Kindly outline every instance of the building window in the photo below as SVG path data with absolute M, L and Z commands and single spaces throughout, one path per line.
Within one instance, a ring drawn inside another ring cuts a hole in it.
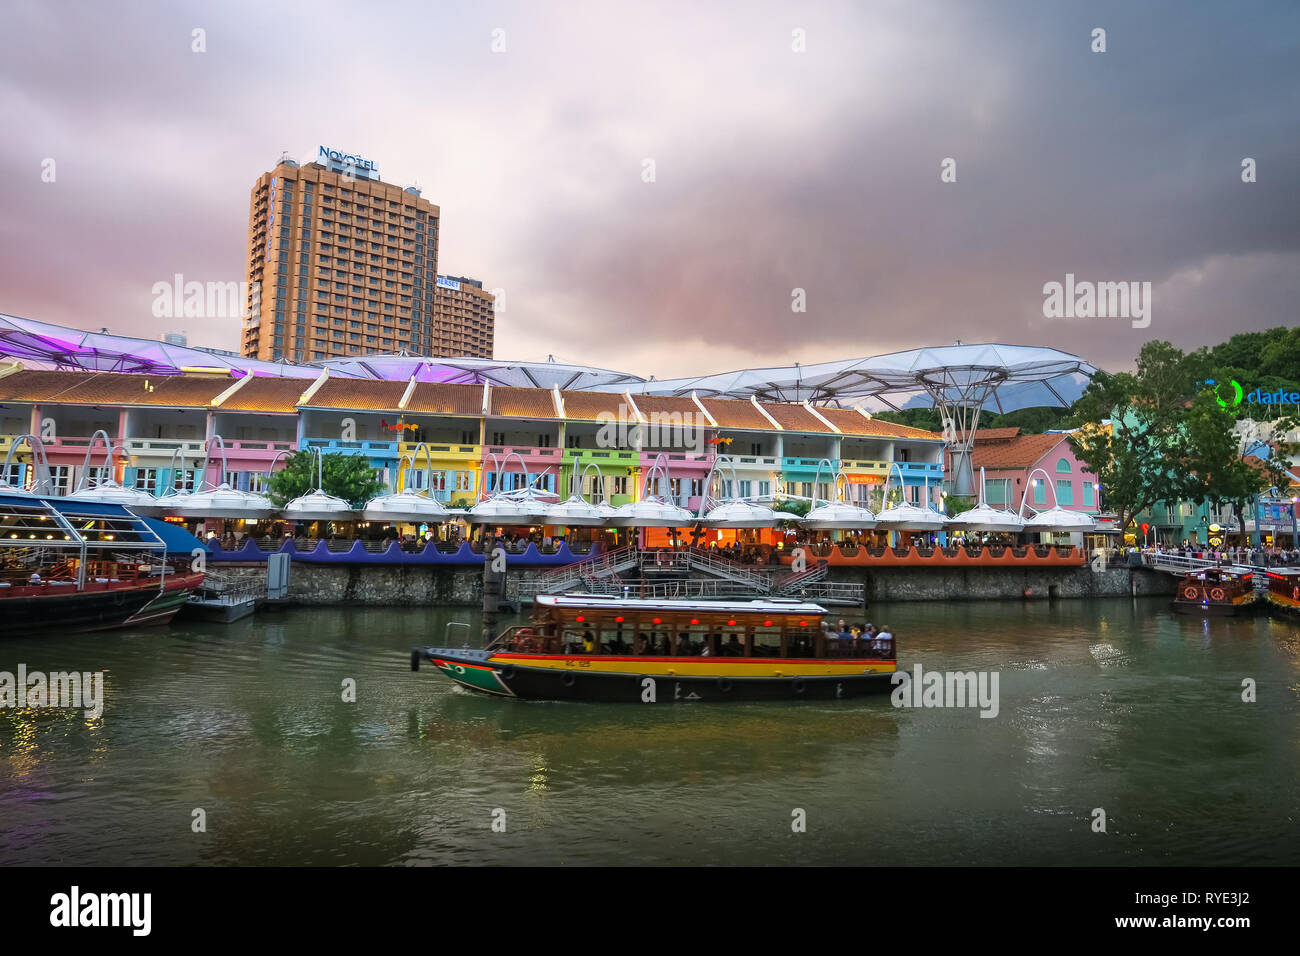
M 140 468 L 136 471 L 134 487 L 138 490 L 144 491 L 153 494 L 157 483 L 157 468 Z
M 1068 459 L 1063 458 L 1057 461 L 1056 472 L 1068 474 L 1072 472 L 1072 468 Z
M 1056 500 L 1058 505 L 1065 506 L 1070 506 L 1074 504 L 1073 495 L 1073 482 L 1069 479 L 1058 479 L 1056 483 Z
M 1046 483 L 1041 479 L 1034 479 L 1033 498 L 1033 502 L 1034 506 L 1042 506 L 1046 504 Z
M 1095 506 L 1095 489 L 1093 483 L 1084 481 L 1082 489 L 1083 495 L 1083 502 L 1084 506 Z

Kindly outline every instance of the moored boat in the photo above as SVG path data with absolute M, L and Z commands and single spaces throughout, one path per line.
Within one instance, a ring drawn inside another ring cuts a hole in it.
M 204 574 L 167 563 L 168 544 L 161 535 L 162 523 L 143 518 L 121 505 L 77 501 L 18 492 L 0 496 L 0 636 L 24 636 L 31 633 L 89 631 L 168 623 L 186 601 L 190 591 L 202 583 Z
M 412 650 L 412 669 L 427 661 L 463 687 L 498 696 L 535 700 L 567 700 L 640 702 L 835 699 L 889 691 L 897 662 L 894 638 L 841 638 L 822 627 L 827 611 L 819 605 L 790 600 L 700 601 L 630 599 L 586 594 L 538 595 L 531 624 L 510 627 L 483 649 L 418 647 Z
M 1258 607 L 1258 598 L 1254 586 L 1254 574 L 1251 569 L 1238 567 L 1207 567 L 1189 573 L 1179 582 L 1177 595 L 1173 604 L 1174 610 L 1185 613 L 1216 614 L 1230 615 L 1243 613 Z
M 1271 606 L 1300 616 L 1300 568 L 1275 568 L 1266 572 L 1267 588 L 1266 597 Z

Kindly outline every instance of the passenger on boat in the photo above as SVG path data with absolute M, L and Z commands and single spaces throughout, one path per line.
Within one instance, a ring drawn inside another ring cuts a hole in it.
M 732 634 L 721 652 L 722 656 L 743 656 L 743 646 L 739 643 L 737 635 Z
M 694 656 L 695 649 L 690 640 L 690 637 L 688 633 L 679 634 L 678 647 L 678 656 Z
M 589 654 L 594 653 L 596 649 L 596 644 L 594 636 L 590 630 L 586 630 L 583 635 L 583 651 Z
M 647 654 L 647 642 L 644 635 L 638 635 L 634 647 L 634 654 L 639 656 Z
M 38 585 L 42 584 L 42 580 L 39 572 L 33 572 L 29 578 L 29 585 Z

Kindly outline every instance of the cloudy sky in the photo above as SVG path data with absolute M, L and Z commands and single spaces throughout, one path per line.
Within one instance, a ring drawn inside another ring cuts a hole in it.
M 442 211 L 441 272 L 474 276 L 506 293 L 496 335 L 497 357 L 581 362 L 665 378 L 759 365 L 825 361 L 956 341 L 1047 345 L 1078 353 L 1106 368 L 1125 367 L 1149 337 L 1195 348 L 1243 331 L 1295 324 L 1300 265 L 1300 10 L 1293 2 L 996 2 L 714 3 L 688 2 L 350 3 L 5 1 L 0 58 L 0 313 L 153 338 L 180 325 L 194 344 L 237 348 L 237 320 L 197 323 L 153 318 L 151 286 L 161 280 L 243 280 L 250 186 L 284 152 L 307 162 L 322 143 L 374 158 L 384 180 L 419 187 Z M 1070 273 L 1079 280 L 1151 282 L 1151 325 L 1136 329 L 1128 318 L 1044 319 L 1044 285 Z M 1242 183 L 1242 159 L 1255 160 L 1258 182 Z M 956 182 L 941 182 L 941 164 L 954 159 Z M 792 312 L 793 290 L 804 289 L 806 312 Z M 1105 53 L 1091 51 L 1096 27 L 1105 29 Z M 204 30 L 205 52 L 192 51 L 195 28 Z

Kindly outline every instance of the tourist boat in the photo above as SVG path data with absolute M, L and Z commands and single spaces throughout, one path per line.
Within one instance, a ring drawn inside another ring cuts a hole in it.
M 890 691 L 896 664 L 894 640 L 842 639 L 822 627 L 827 611 L 819 605 L 791 600 L 705 601 L 635 599 L 587 594 L 537 595 L 531 624 L 510 626 L 484 649 L 417 647 L 411 653 L 413 671 L 425 660 L 463 687 L 495 695 L 522 699 L 644 702 L 833 699 Z
M 1300 568 L 1276 568 L 1266 572 L 1268 588 L 1266 597 L 1270 605 L 1300 615 Z
M 1187 613 L 1218 614 L 1237 614 L 1254 608 L 1257 603 L 1252 569 L 1236 567 L 1221 568 L 1211 567 L 1189 572 L 1180 582 L 1173 606 L 1176 611 Z
M 166 623 L 176 614 L 192 590 L 202 583 L 203 575 L 189 570 L 189 553 L 179 569 L 169 564 L 163 535 L 170 526 L 141 517 L 120 504 L 75 501 L 20 492 L 0 494 L 0 637 L 24 636 L 32 633 L 90 631 Z

